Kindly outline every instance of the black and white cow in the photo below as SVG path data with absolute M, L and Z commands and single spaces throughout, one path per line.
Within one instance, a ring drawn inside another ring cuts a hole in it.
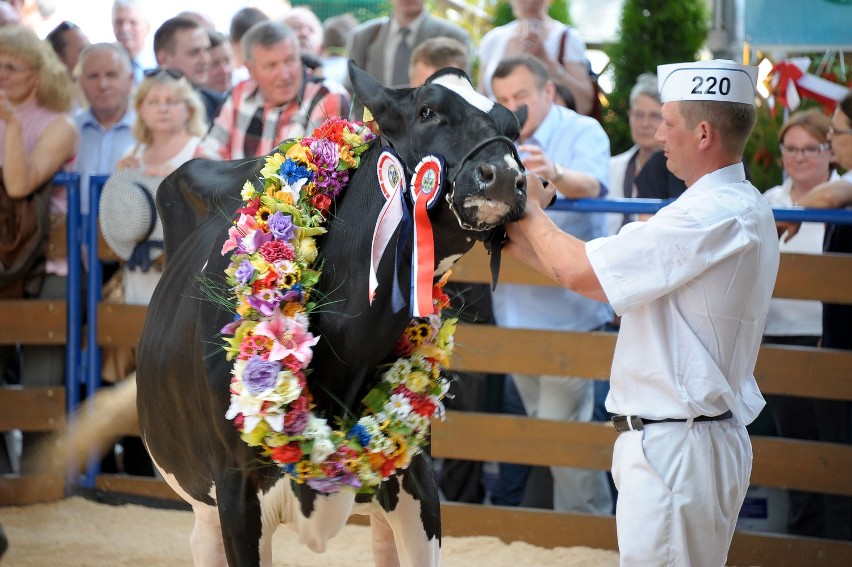
M 190 541 L 195 565 L 271 565 L 271 537 L 278 524 L 290 524 L 309 548 L 320 553 L 353 513 L 371 516 L 373 554 L 377 565 L 438 565 L 440 558 L 440 505 L 430 461 L 422 452 L 406 469 L 382 483 L 376 494 L 365 498 L 345 489 L 327 496 L 285 479 L 275 466 L 261 464 L 259 451 L 243 442 L 232 422 L 226 419 L 231 371 L 217 334 L 234 314 L 208 299 L 200 288 L 200 281 L 223 281 L 228 259 L 219 253 L 240 202 L 239 191 L 246 179 L 257 179 L 263 160 L 220 162 L 194 160 L 165 180 L 156 199 L 164 225 L 167 266 L 151 303 L 138 350 L 137 403 L 142 437 L 155 463 L 171 487 L 193 506 L 196 518 Z M 442 154 L 446 161 L 446 197 L 428 213 L 434 230 L 435 279 L 492 229 L 521 216 L 525 202 L 525 179 L 512 142 L 518 136 L 519 120 L 506 109 L 475 94 L 455 72 L 438 72 L 427 85 L 416 89 L 389 90 L 350 63 L 352 85 L 381 128 L 382 135 L 362 157 L 362 163 L 333 207 L 327 233 L 318 242 L 323 271 L 317 288 L 331 307 L 312 314 L 311 331 L 322 338 L 315 348 L 309 381 L 317 408 L 330 421 L 343 413 L 339 402 L 356 413 L 365 392 L 411 318 L 407 309 L 392 309 L 393 254 L 386 254 L 376 270 L 380 284 L 371 305 L 368 300 L 368 279 L 373 231 L 384 200 L 377 181 L 376 164 L 382 145 L 391 145 L 410 169 L 426 154 Z M 410 284 L 410 263 L 402 261 L 396 274 L 404 295 Z M 404 255 L 411 256 L 410 238 Z

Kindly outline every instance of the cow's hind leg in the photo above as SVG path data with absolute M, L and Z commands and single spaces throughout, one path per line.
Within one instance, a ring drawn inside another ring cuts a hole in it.
M 194 525 L 190 537 L 190 545 L 195 567 L 227 567 L 227 563 L 218 512 L 215 507 L 199 503 L 193 503 Z

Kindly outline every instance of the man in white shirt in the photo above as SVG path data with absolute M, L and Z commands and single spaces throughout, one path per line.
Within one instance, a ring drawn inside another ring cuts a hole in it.
M 757 119 L 753 105 L 757 69 L 720 60 L 659 66 L 658 73 L 664 117 L 656 135 L 668 159 L 667 168 L 687 184 L 687 192 L 647 221 L 628 224 L 616 235 L 584 242 L 560 231 L 541 209 L 551 197 L 535 176 L 528 176 L 528 206 L 525 218 L 508 226 L 508 252 L 567 287 L 592 299 L 609 302 L 622 319 L 611 371 L 611 388 L 606 405 L 620 434 L 615 442 L 612 471 L 619 494 L 616 515 L 621 566 L 678 565 L 718 567 L 724 564 L 751 473 L 752 451 L 746 427 L 765 405 L 753 373 L 779 262 L 777 233 L 771 208 L 759 192 L 746 180 L 741 153 Z

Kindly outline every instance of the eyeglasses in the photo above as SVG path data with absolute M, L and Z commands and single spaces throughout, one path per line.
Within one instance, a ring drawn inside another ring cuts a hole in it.
M 815 158 L 823 151 L 831 148 L 830 143 L 823 143 L 823 144 L 801 147 L 790 146 L 783 144 L 778 145 L 783 155 L 794 156 L 801 153 L 805 158 Z
M 845 135 L 852 134 L 852 129 L 847 129 L 837 130 L 832 126 L 830 126 L 828 130 L 828 135 L 830 136 Z
M 648 119 L 654 122 L 660 122 L 663 118 L 661 113 L 655 112 L 648 113 L 641 111 L 630 111 L 630 116 L 638 121 L 642 121 Z
M 157 68 L 148 69 L 143 72 L 144 77 L 147 78 L 155 77 L 162 73 L 165 73 L 173 79 L 178 80 L 184 77 L 186 75 L 180 69 L 174 68 L 157 67 Z

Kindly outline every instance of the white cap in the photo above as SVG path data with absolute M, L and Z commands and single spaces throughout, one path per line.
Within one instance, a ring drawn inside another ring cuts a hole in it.
M 657 70 L 661 102 L 688 101 L 715 101 L 754 104 L 755 90 L 758 72 L 758 67 L 739 64 L 729 60 L 714 60 L 685 63 L 660 65 Z
M 163 242 L 163 226 L 155 207 L 156 192 L 163 177 L 145 176 L 140 168 L 126 168 L 111 175 L 104 186 L 100 199 L 100 211 L 99 218 L 101 231 L 108 246 L 119 258 L 126 261 L 130 259 L 136 246 L 147 239 Z M 154 249 L 149 252 L 150 261 L 163 254 L 161 249 Z M 152 221 L 155 226 L 149 237 Z

